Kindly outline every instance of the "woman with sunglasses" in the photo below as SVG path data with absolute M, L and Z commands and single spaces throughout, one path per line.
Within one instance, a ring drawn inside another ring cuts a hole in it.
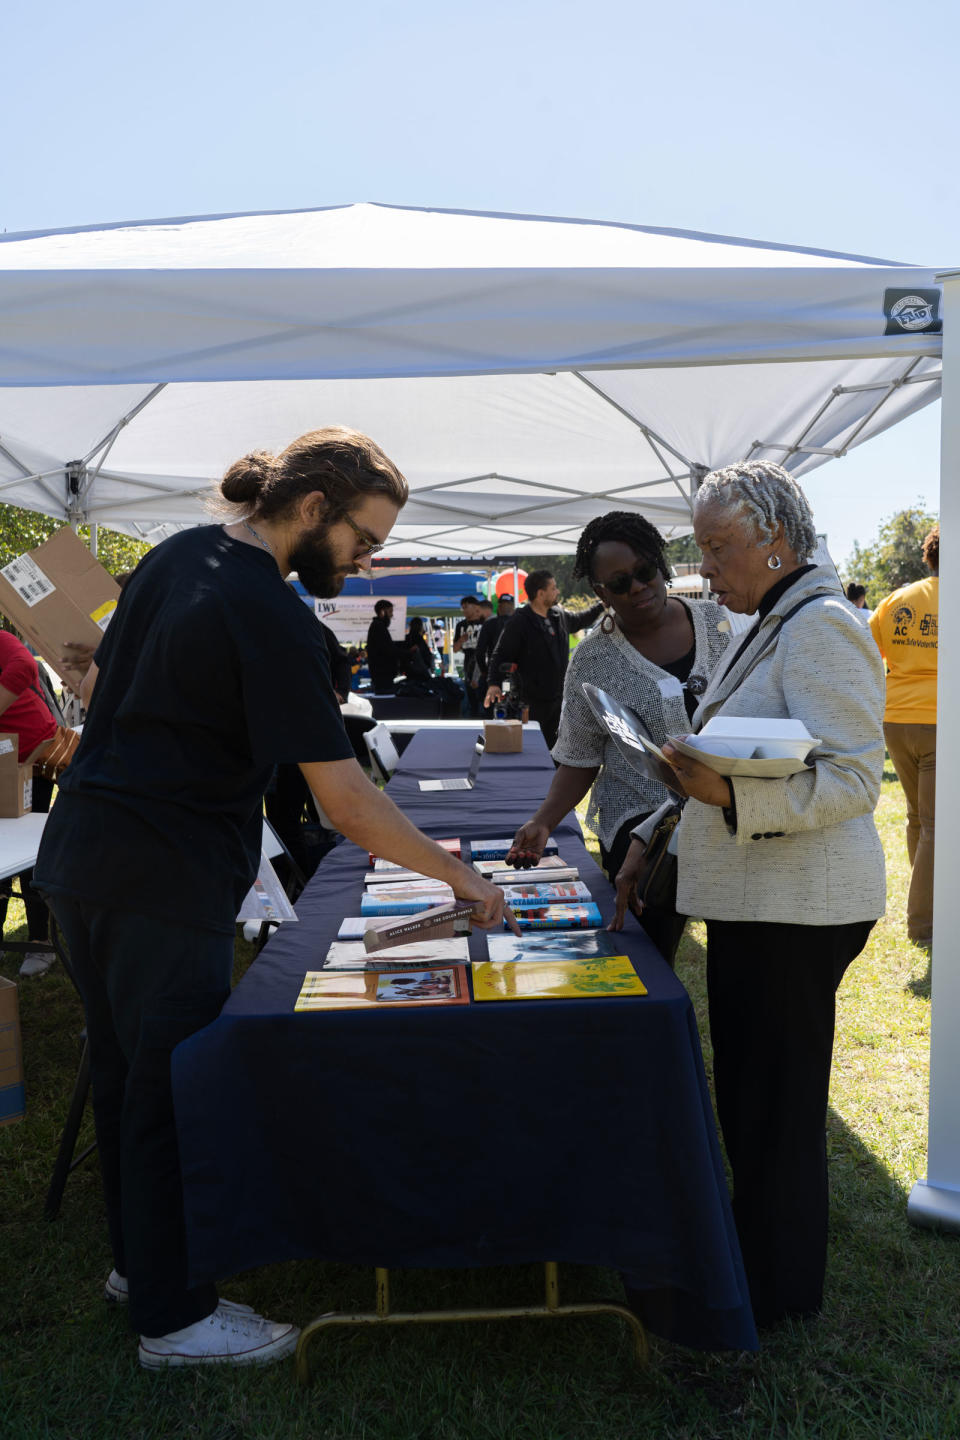
M 580 536 L 573 575 L 588 579 L 606 609 L 602 622 L 574 649 L 566 675 L 558 740 L 551 753 L 558 767 L 547 796 L 533 817 L 517 830 L 510 858 L 540 856 L 551 832 L 593 786 L 587 820 L 599 838 L 602 867 L 614 882 L 629 848 L 632 829 L 669 797 L 665 786 L 636 772 L 625 760 L 587 702 L 581 686 L 585 681 L 604 690 L 639 715 L 655 743 L 689 731 L 691 716 L 729 637 L 717 629 L 724 615 L 717 604 L 671 597 L 665 585 L 669 574 L 661 533 L 640 515 L 616 511 L 593 519 Z M 672 963 L 686 920 L 673 911 L 645 907 L 640 923 L 666 959 Z

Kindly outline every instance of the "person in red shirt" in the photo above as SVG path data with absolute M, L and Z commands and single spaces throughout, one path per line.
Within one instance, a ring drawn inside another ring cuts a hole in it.
M 21 764 L 45 741 L 53 737 L 57 729 L 57 722 L 40 690 L 37 663 L 30 651 L 11 633 L 0 630 L 0 734 L 16 735 L 18 740 L 18 760 Z M 49 916 L 45 902 L 32 888 L 33 871 L 31 867 L 18 875 L 26 909 L 29 941 L 42 944 L 49 941 Z M 19 970 L 22 977 L 43 974 L 49 969 L 56 957 L 50 949 L 28 953 Z M 52 795 L 52 781 L 34 777 L 32 809 L 34 813 L 47 813 Z M 8 903 L 11 893 L 11 879 L 0 880 L 0 927 L 5 923 Z

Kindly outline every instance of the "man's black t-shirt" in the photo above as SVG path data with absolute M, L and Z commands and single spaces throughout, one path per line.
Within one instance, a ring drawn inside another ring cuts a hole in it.
M 330 680 L 327 650 L 321 628 L 307 606 L 286 585 L 269 553 L 232 539 L 217 525 L 198 528 L 167 540 L 145 557 L 129 582 L 96 657 L 100 671 L 78 751 L 60 783 L 60 793 L 45 830 L 35 870 L 35 885 L 102 905 L 232 933 L 236 912 L 256 873 L 260 853 L 263 792 L 275 763 L 353 759 Z

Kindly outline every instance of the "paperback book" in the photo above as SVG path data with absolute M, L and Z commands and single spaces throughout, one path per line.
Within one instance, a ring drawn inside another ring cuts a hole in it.
M 474 997 L 476 1001 L 575 998 L 605 998 L 646 995 L 647 991 L 627 956 L 616 955 L 582 959 L 557 959 L 534 961 L 520 965 L 509 962 L 486 961 L 475 966 L 473 972 Z
M 392 866 L 390 869 L 379 870 L 375 868 L 364 875 L 364 882 L 366 886 L 388 884 L 392 885 L 422 882 L 432 885 L 443 883 L 416 871 Z
M 469 957 L 468 940 L 465 936 L 446 939 L 429 938 L 392 947 L 386 951 L 369 954 L 362 941 L 332 941 L 322 965 L 322 970 L 386 970 L 399 966 L 410 966 L 422 968 L 468 963 Z
M 556 904 L 516 912 L 516 920 L 521 929 L 560 929 L 593 928 L 602 926 L 602 915 L 597 905 L 592 903 L 580 904 Z M 505 920 L 503 925 L 508 928 Z
M 369 889 L 361 899 L 360 910 L 361 916 L 410 915 L 443 904 L 453 898 L 453 891 L 447 887 L 435 887 L 413 891 L 377 886 Z
M 557 856 L 548 856 L 541 859 L 536 866 L 520 871 L 515 868 L 505 866 L 500 861 L 474 861 L 474 868 L 485 878 L 497 884 L 514 885 L 529 881 L 535 883 L 542 881 L 546 883 L 575 880 L 580 877 L 577 867 L 569 865 Z
M 371 852 L 369 857 L 371 865 L 377 870 L 402 869 L 407 868 L 400 864 L 377 856 Z M 434 843 L 459 858 L 461 854 L 461 840 L 455 839 L 443 839 L 435 840 Z
M 458 965 L 447 968 L 436 968 L 389 970 L 351 974 L 343 972 L 307 972 L 295 1006 L 296 1012 L 356 1008 L 381 1009 L 390 1007 L 469 1003 L 465 967 Z
M 488 960 L 495 962 L 526 963 L 530 961 L 561 960 L 584 960 L 618 954 L 616 939 L 603 929 L 570 932 L 560 931 L 546 931 L 528 932 L 519 937 L 510 932 L 503 934 L 488 934 L 487 939 Z
M 515 910 L 529 909 L 547 904 L 590 901 L 591 895 L 586 885 L 580 880 L 548 884 L 511 885 L 502 887 L 505 901 Z
M 474 861 L 483 860 L 498 860 L 502 861 L 513 846 L 513 838 L 508 839 L 489 839 L 471 840 L 470 845 L 471 856 Z M 549 838 L 545 844 L 544 851 L 546 855 L 557 854 L 557 843 L 555 839 Z
M 419 938 L 449 938 L 470 933 L 470 918 L 474 908 L 472 902 L 455 900 L 422 912 L 415 916 L 397 916 L 381 919 L 367 919 L 362 934 L 363 943 L 368 952 L 411 942 Z

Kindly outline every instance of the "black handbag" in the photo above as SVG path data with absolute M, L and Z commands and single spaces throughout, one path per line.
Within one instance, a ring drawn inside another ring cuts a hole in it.
M 637 900 L 645 907 L 676 910 L 678 865 L 677 855 L 669 850 L 669 846 L 683 813 L 683 804 L 679 802 L 664 812 L 654 829 L 645 849 L 643 866 L 636 883 Z

